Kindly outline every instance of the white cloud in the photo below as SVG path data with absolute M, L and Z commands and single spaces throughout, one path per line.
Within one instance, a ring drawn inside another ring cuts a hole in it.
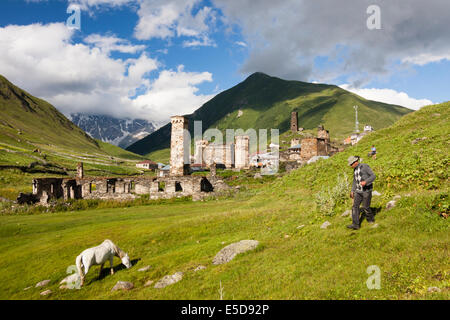
M 135 0 L 68 0 L 69 3 L 72 4 L 78 5 L 81 9 L 86 10 L 87 10 L 91 7 L 97 7 L 102 5 L 106 5 L 114 7 L 119 6 L 120 6 L 137 1 Z M 34 1 L 38 1 L 40 0 L 36 0 Z
M 99 48 L 108 54 L 112 51 L 116 51 L 124 53 L 135 53 L 143 50 L 147 47 L 144 45 L 133 45 L 127 40 L 118 38 L 114 36 L 104 36 L 97 34 L 91 34 L 84 39 L 85 43 L 91 44 Z
M 247 44 L 245 42 L 241 41 L 236 41 L 235 44 L 239 46 L 246 47 L 247 47 Z
M 450 33 L 448 29 L 450 0 L 408 0 L 408 6 L 405 1 L 395 0 L 385 1 L 351 0 L 339 1 L 340 5 L 336 5 L 337 0 L 241 0 L 237 1 L 221 0 L 211 0 L 214 4 L 225 16 L 230 25 L 240 32 L 251 50 L 241 69 L 244 74 L 259 71 L 284 78 L 308 81 L 312 77 L 327 82 L 332 82 L 343 75 L 352 75 L 352 85 L 361 86 L 378 76 L 389 76 L 399 62 L 422 64 L 450 58 Z M 369 16 L 366 9 L 376 1 L 381 9 L 382 30 L 369 30 L 366 23 Z M 326 65 L 317 63 L 317 56 L 329 58 Z
M 448 53 L 440 54 L 436 54 L 424 53 L 414 56 L 409 56 L 403 59 L 402 60 L 403 63 L 410 63 L 421 66 L 428 64 L 428 63 L 439 62 L 443 60 L 449 60 L 450 62 L 450 52 Z
M 429 105 L 434 103 L 427 99 L 417 99 L 410 97 L 404 92 L 400 92 L 390 89 L 365 88 L 363 89 L 359 88 L 355 88 L 347 84 L 343 84 L 339 86 L 339 87 L 356 94 L 366 99 L 371 100 L 392 104 L 399 105 L 410 109 L 417 110 L 424 106 Z
M 185 72 L 181 66 L 176 71 L 162 70 L 154 81 L 149 78 L 149 74 L 158 71 L 160 63 L 143 52 L 136 58 L 123 60 L 112 58 L 109 53 L 114 50 L 135 52 L 141 49 L 130 43 L 125 43 L 113 36 L 107 37 L 96 35 L 88 39 L 89 45 L 71 42 L 74 31 L 68 28 L 62 23 L 44 25 L 38 24 L 23 26 L 11 25 L 0 29 L 0 69 L 3 75 L 20 87 L 50 102 L 67 115 L 71 113 L 80 112 L 95 114 L 104 114 L 122 118 L 139 118 L 166 121 L 174 114 L 182 114 L 191 112 L 208 100 L 211 96 L 198 94 L 198 85 L 206 81 L 212 81 L 212 75 L 207 72 Z
M 138 12 L 139 20 L 135 28 L 135 37 L 140 40 L 148 40 L 154 38 L 168 39 L 174 37 L 190 37 L 195 39 L 184 42 L 184 46 L 212 46 L 216 44 L 209 37 L 210 29 L 214 26 L 216 18 L 216 12 L 210 7 L 205 6 L 198 10 L 194 14 L 194 7 L 200 3 L 200 0 L 141 0 Z
M 177 114 L 182 115 L 191 113 L 204 103 L 214 97 L 214 95 L 205 95 L 197 94 L 198 90 L 197 85 L 206 82 L 212 82 L 212 74 L 208 72 L 197 73 L 187 72 L 184 71 L 184 66 L 180 65 L 176 71 L 170 70 L 165 70 L 161 72 L 158 78 L 151 85 L 149 91 L 145 94 L 138 97 L 133 101 L 134 106 L 140 109 L 153 111 L 153 120 L 163 120 L 167 119 L 167 115 L 173 115 Z

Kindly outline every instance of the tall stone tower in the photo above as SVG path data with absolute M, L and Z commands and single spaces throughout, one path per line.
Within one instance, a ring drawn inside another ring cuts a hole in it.
M 84 174 L 83 163 L 81 162 L 79 162 L 77 166 L 77 178 L 82 179 L 84 178 Z
M 194 159 L 194 163 L 203 165 L 205 163 L 204 158 L 204 151 L 207 146 L 208 146 L 209 142 L 206 140 L 199 140 L 195 141 Z
M 240 169 L 248 169 L 249 167 L 249 136 L 236 136 L 235 139 L 235 168 Z
M 295 133 L 296 132 L 298 131 L 298 113 L 296 112 L 291 112 L 291 131 Z
M 188 119 L 182 116 L 172 116 L 171 119 L 171 131 L 170 172 L 170 176 L 182 176 L 188 174 L 189 170 L 189 166 L 190 160 L 189 161 L 190 151 L 189 153 L 190 140 L 188 136 Z

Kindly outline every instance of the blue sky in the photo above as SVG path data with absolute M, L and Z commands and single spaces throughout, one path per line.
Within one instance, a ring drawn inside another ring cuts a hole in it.
M 423 105 L 450 100 L 450 42 L 448 28 L 450 6 L 447 1 L 431 0 L 426 3 L 416 0 L 410 0 L 410 10 L 402 10 L 402 0 L 385 1 L 343 0 L 341 8 L 336 8 L 332 0 L 261 1 L 185 0 L 3 0 L 0 6 L 0 74 L 33 94 L 48 100 L 66 114 L 80 112 L 165 121 L 172 115 L 190 113 L 218 93 L 235 85 L 254 72 L 259 71 L 286 79 L 333 83 L 370 99 L 399 104 L 415 109 Z M 76 30 L 66 27 L 67 7 L 76 5 L 81 11 L 81 30 Z M 371 16 L 365 11 L 370 4 L 377 4 L 380 9 L 381 29 L 369 30 L 365 21 Z M 429 17 L 433 17 L 435 23 L 429 24 Z

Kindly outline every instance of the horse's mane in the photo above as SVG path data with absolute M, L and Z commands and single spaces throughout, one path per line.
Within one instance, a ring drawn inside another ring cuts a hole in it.
M 122 250 L 110 240 L 108 241 L 111 243 L 116 256 L 117 256 L 121 259 L 127 254 Z

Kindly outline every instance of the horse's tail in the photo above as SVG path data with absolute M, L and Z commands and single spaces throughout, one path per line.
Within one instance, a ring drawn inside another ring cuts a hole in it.
M 84 273 L 82 268 L 84 267 L 82 260 L 82 255 L 80 254 L 76 259 L 76 265 L 81 282 L 81 285 L 83 285 L 84 281 Z

